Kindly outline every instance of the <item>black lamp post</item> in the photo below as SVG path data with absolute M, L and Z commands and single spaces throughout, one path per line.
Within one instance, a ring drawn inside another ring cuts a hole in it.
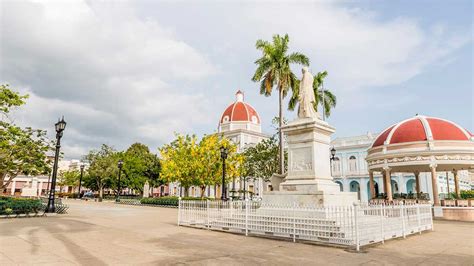
M 118 185 L 116 198 L 116 202 L 119 202 L 120 200 L 121 183 L 120 182 L 121 172 L 123 164 L 123 162 L 124 161 L 120 160 L 118 162 L 118 169 L 119 167 L 118 176 Z
M 54 205 L 55 193 L 56 181 L 57 177 L 58 163 L 61 144 L 60 146 L 60 140 L 63 135 L 63 132 L 66 126 L 66 122 L 64 120 L 64 116 L 62 119 L 58 121 L 55 125 L 55 129 L 57 133 L 56 136 L 56 145 L 54 162 L 53 167 L 52 177 L 49 198 L 46 210 L 47 213 L 55 213 L 55 203 Z
M 80 173 L 79 188 L 78 192 L 79 196 L 78 196 L 80 200 L 82 198 L 81 191 L 82 180 L 83 176 L 84 168 L 85 166 L 83 162 L 80 166 Z
M 336 150 L 333 146 L 330 151 L 331 155 L 330 160 L 330 168 L 331 178 L 332 176 L 332 163 L 335 159 Z
M 223 166 L 222 183 L 222 193 L 221 198 L 222 200 L 226 200 L 227 198 L 227 192 L 225 183 L 226 167 L 225 163 L 228 155 L 228 150 L 226 147 L 222 146 L 220 149 L 221 155 L 221 157 L 223 161 Z

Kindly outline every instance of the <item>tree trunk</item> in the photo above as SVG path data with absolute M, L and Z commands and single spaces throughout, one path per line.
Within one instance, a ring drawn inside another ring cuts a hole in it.
M 184 187 L 184 197 L 188 197 L 189 193 L 189 187 Z
M 10 176 L 8 177 L 6 182 L 5 183 L 5 178 L 6 174 L 5 173 L 1 173 L 3 174 L 0 174 L 0 193 L 2 193 L 6 190 L 8 186 L 16 176 Z
M 102 201 L 103 197 L 103 187 L 100 187 L 99 190 L 99 201 Z
M 201 198 L 204 198 L 205 188 L 207 187 L 204 186 L 199 187 L 201 188 Z
M 283 138 L 283 133 L 281 129 L 283 125 L 283 92 L 280 86 L 279 88 L 279 131 L 278 129 L 279 137 L 279 160 L 280 164 L 279 165 L 280 169 L 280 174 L 284 175 L 284 157 Z

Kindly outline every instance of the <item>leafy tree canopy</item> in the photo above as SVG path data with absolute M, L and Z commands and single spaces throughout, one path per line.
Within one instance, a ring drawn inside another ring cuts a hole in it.
M 255 178 L 259 177 L 264 179 L 265 181 L 269 181 L 271 176 L 275 173 L 277 173 L 279 168 L 278 159 L 278 142 L 276 136 L 274 136 L 269 139 L 263 140 L 255 145 L 256 146 L 248 147 L 243 153 L 245 160 L 244 162 L 245 174 L 246 177 L 251 177 Z
M 118 172 L 118 168 L 117 164 L 118 160 L 117 151 L 111 147 L 107 145 L 103 144 L 99 150 L 93 150 L 88 153 L 85 158 L 89 163 L 88 176 L 84 178 L 84 182 L 85 186 L 91 189 L 99 192 L 99 198 L 102 198 L 104 188 L 110 188 L 115 181 Z
M 145 183 L 148 181 L 151 187 L 162 185 L 159 178 L 160 168 L 160 163 L 156 155 L 151 153 L 149 149 L 146 145 L 139 143 L 133 143 L 126 151 L 121 154 L 123 162 L 123 171 L 124 177 L 122 186 L 124 186 L 142 192 Z
M 31 175 L 44 174 L 48 174 L 51 169 L 51 163 L 47 155 L 53 148 L 53 144 L 46 136 L 46 131 L 29 128 L 31 127 L 22 128 L 8 121 L 8 119 L 3 119 L 10 112 L 12 107 L 19 106 L 25 104 L 26 95 L 22 95 L 9 89 L 8 85 L 0 85 L 0 111 L 4 116 L 0 123 L 0 191 L 3 191 L 16 176 L 20 174 L 27 174 Z
M 227 147 L 229 154 L 226 161 L 227 181 L 238 176 L 242 163 L 241 155 L 237 154 L 237 146 L 227 139 L 214 134 L 205 136 L 200 140 L 195 136 L 185 135 L 177 135 L 175 140 L 160 149 L 162 168 L 162 177 L 165 182 L 178 182 L 186 189 L 192 186 L 199 186 L 201 189 L 201 195 L 203 195 L 205 187 L 211 185 L 220 184 L 222 175 L 222 161 L 220 153 L 220 147 Z

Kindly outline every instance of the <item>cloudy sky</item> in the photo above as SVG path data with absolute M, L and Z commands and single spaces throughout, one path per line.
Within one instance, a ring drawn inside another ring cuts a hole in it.
M 418 113 L 453 120 L 473 132 L 474 126 L 473 59 L 473 1 L 454 0 L 342 1 L 261 2 L 175 1 L 0 1 L 0 81 L 30 95 L 27 105 L 13 114 L 18 124 L 47 129 L 53 137 L 53 125 L 63 114 L 68 124 L 63 140 L 66 158 L 77 158 L 104 142 L 122 150 L 137 141 L 148 144 L 153 151 L 173 138 L 173 132 L 202 134 L 215 132 L 221 112 L 234 100 L 234 94 L 239 88 L 244 91 L 246 100 L 256 108 L 262 118 L 264 132 L 273 133 L 270 120 L 278 113 L 277 96 L 265 97 L 258 94 L 258 85 L 250 81 L 255 68 L 254 61 L 260 56 L 254 47 L 256 39 L 270 39 L 272 35 L 288 33 L 290 37 L 290 50 L 302 52 L 311 59 L 311 72 L 327 70 L 329 74 L 325 86 L 338 96 L 338 104 L 328 121 L 337 128 L 336 136 L 346 136 L 380 131 L 389 125 Z M 287 111 L 285 115 L 291 119 L 295 114 Z

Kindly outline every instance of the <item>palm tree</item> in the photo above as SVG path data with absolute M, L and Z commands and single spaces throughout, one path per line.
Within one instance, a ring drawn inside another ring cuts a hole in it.
M 283 99 L 287 94 L 290 88 L 293 90 L 297 89 L 298 80 L 290 68 L 290 64 L 300 64 L 305 66 L 309 66 L 309 60 L 305 55 L 295 52 L 288 55 L 288 48 L 289 38 L 286 33 L 283 37 L 276 35 L 273 36 L 272 42 L 261 40 L 257 40 L 256 44 L 256 48 L 262 52 L 262 57 L 255 61 L 257 68 L 253 77 L 252 80 L 256 82 L 260 82 L 260 93 L 266 96 L 270 96 L 274 87 L 278 90 L 279 94 L 279 164 L 280 175 L 284 173 L 284 164 L 283 137 L 281 129 L 283 122 Z
M 335 95 L 330 91 L 324 88 L 323 87 L 324 78 L 326 78 L 328 74 L 327 71 L 319 72 L 315 75 L 313 83 L 313 88 L 315 96 L 316 101 L 314 104 L 314 108 L 317 112 L 320 104 L 323 108 L 323 117 L 329 117 L 332 109 L 336 106 L 337 100 Z M 289 102 L 289 109 L 294 110 L 298 101 L 299 89 L 299 85 L 293 92 L 292 96 Z

